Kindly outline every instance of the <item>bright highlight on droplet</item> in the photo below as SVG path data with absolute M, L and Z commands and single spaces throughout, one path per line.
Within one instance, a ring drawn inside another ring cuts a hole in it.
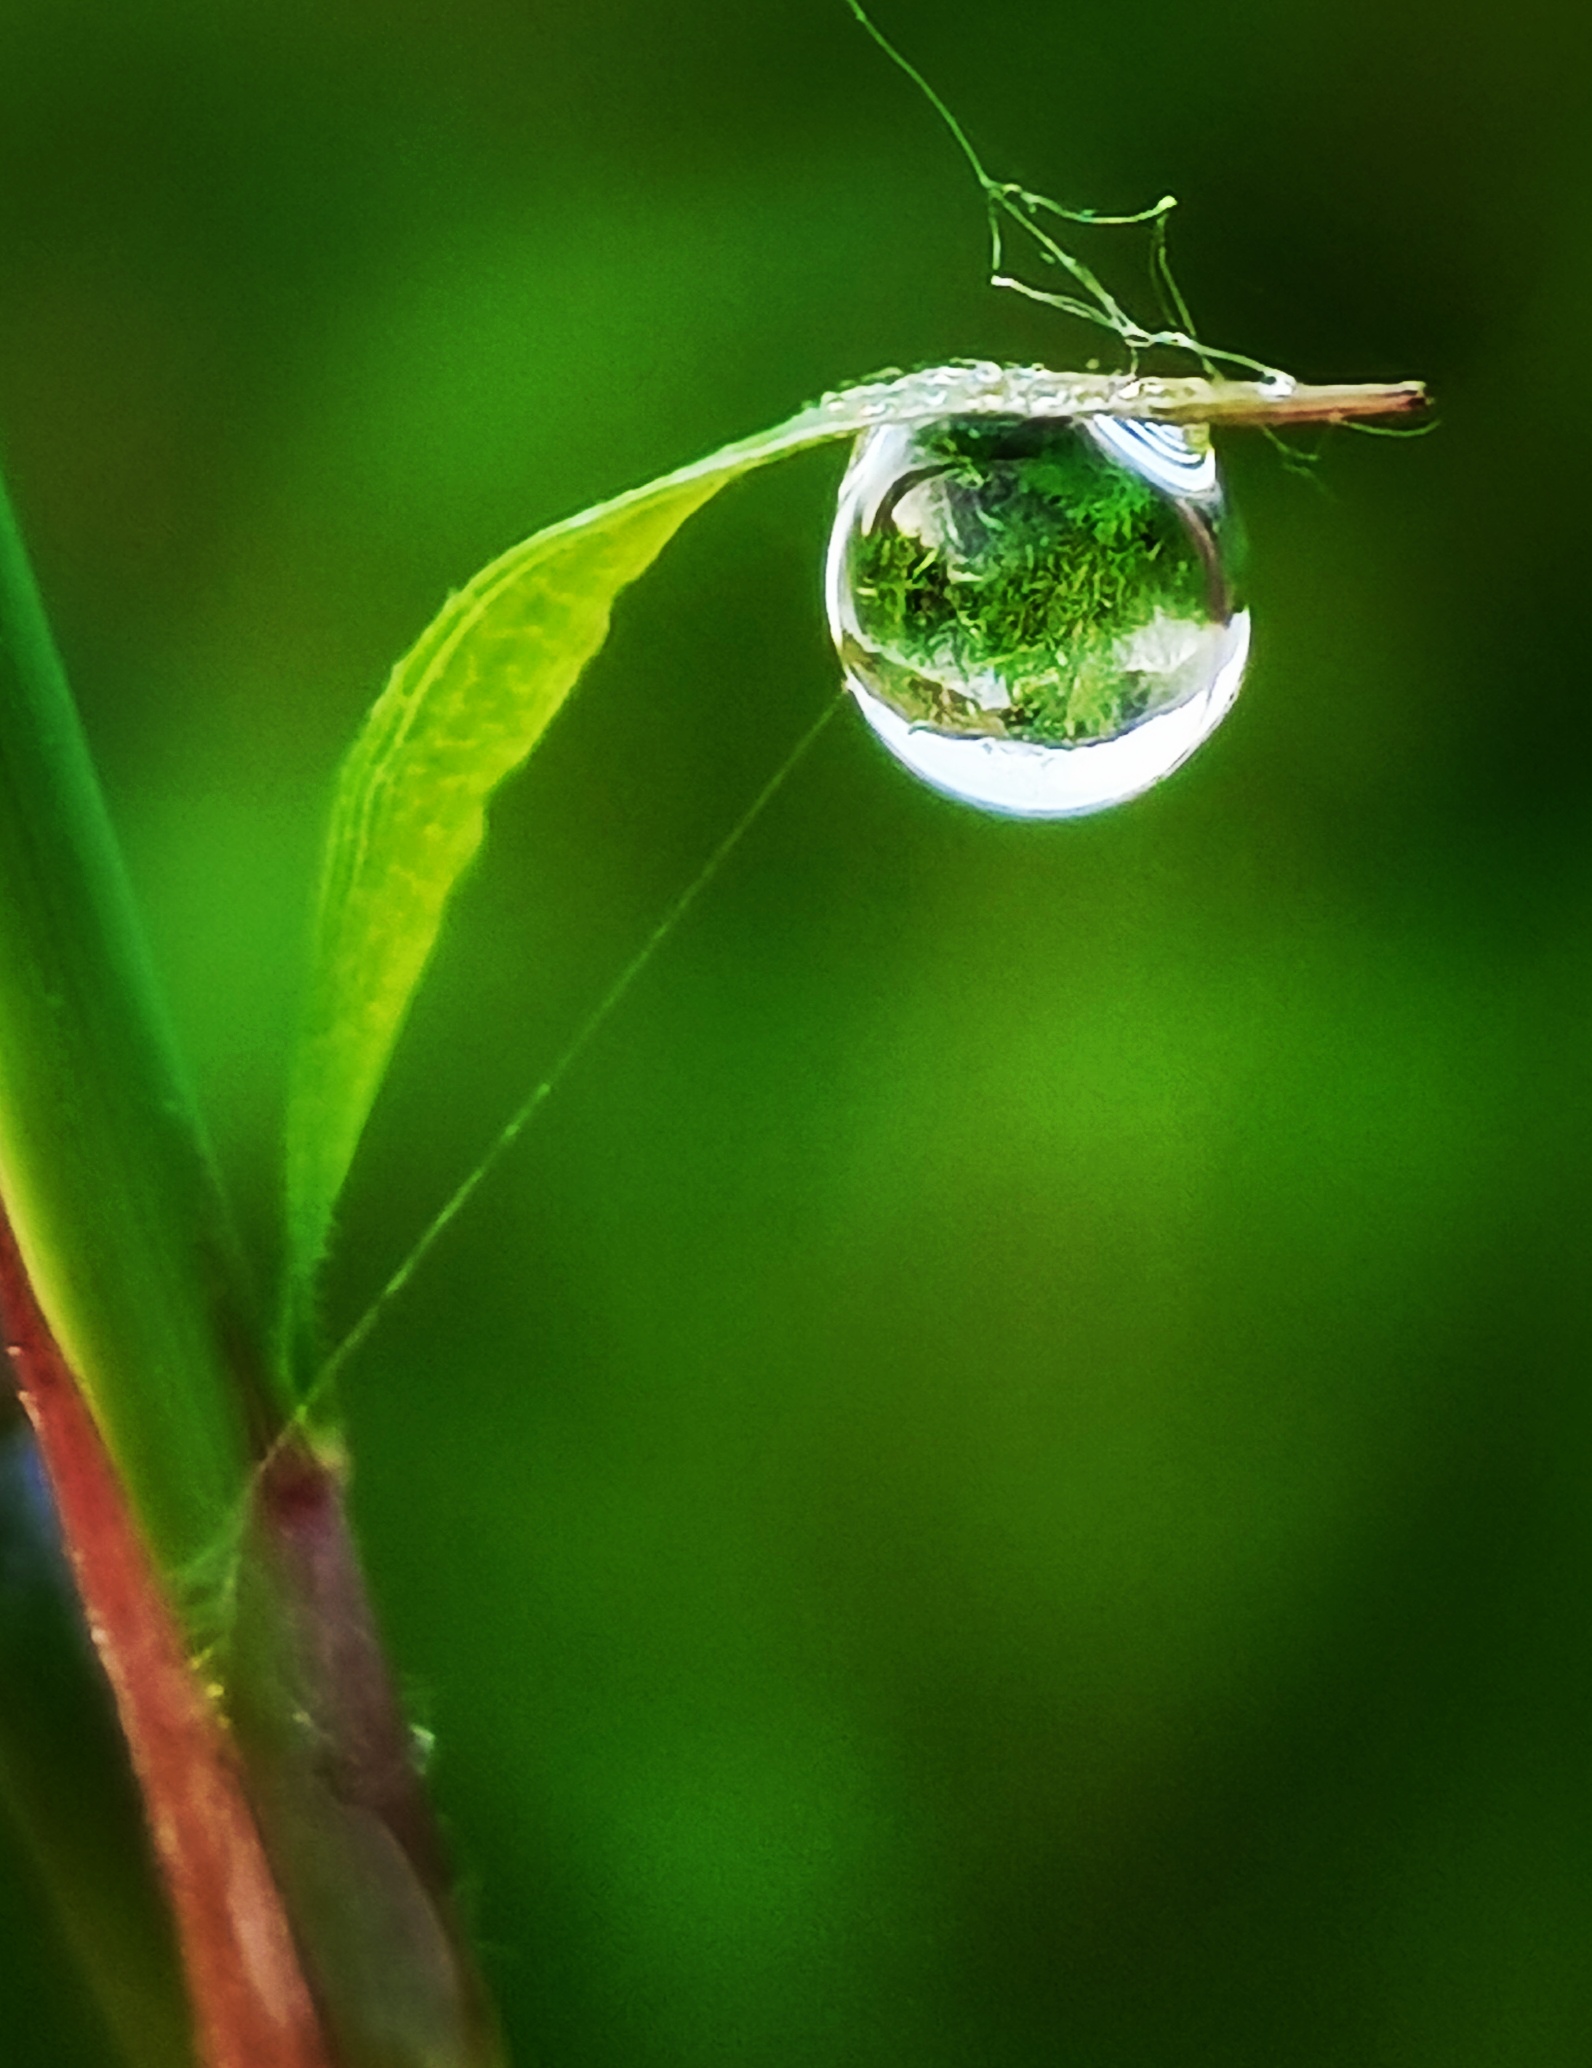
M 1156 783 L 1202 744 L 1234 701 L 1248 656 L 1249 618 L 1235 599 L 1233 532 L 1208 438 L 1175 425 L 1103 416 L 1074 419 L 950 418 L 915 425 L 883 424 L 861 437 L 842 485 L 827 566 L 827 615 L 849 686 L 873 729 L 902 763 L 936 788 L 992 811 L 1031 816 L 1082 815 L 1122 802 Z

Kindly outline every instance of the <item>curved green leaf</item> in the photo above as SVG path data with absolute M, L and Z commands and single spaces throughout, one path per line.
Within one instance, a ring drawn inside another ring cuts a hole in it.
M 1249 384 L 1076 375 L 976 363 L 881 379 L 834 394 L 783 424 L 543 531 L 494 561 L 453 597 L 393 673 L 342 767 L 324 856 L 307 1001 L 287 1124 L 287 1338 L 290 1355 L 307 1325 L 316 1274 L 343 1184 L 411 999 L 436 941 L 448 899 L 482 839 L 485 809 L 497 786 L 528 756 L 605 637 L 615 596 L 648 567 L 682 523 L 729 482 L 774 460 L 875 426 L 951 414 L 1052 415 L 1112 414 L 1202 421 L 1284 407 L 1279 392 Z

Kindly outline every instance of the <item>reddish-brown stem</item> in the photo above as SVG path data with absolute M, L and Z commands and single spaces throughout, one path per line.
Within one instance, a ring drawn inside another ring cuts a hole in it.
M 193 1668 L 176 1617 L 131 1516 L 118 1476 L 85 1399 L 36 1302 L 9 1226 L 0 1215 L 0 1298 L 8 1355 L 51 1482 L 65 1541 L 94 1642 L 108 1677 L 145 1803 L 155 1848 L 172 1904 L 202 2059 L 208 2068 L 332 2068 L 332 2062 L 227 1731 Z
M 1108 413 L 1172 421 L 1280 428 L 1317 423 L 1334 424 L 1419 415 L 1430 407 L 1430 397 L 1423 381 L 1376 384 L 1297 385 L 1290 388 L 1259 382 L 1213 381 L 1198 378 L 1147 376 L 1137 378 L 1113 377 Z
M 494 2020 L 454 1909 L 445 1854 L 414 1762 L 414 1744 L 393 1688 L 347 1518 L 341 1461 L 297 1436 L 277 1444 L 260 1471 L 240 1545 L 229 1636 L 220 1661 L 229 1686 L 229 1713 L 270 1858 L 302 1946 L 307 1973 L 337 2059 L 360 2068 L 499 2068 L 502 2057 Z

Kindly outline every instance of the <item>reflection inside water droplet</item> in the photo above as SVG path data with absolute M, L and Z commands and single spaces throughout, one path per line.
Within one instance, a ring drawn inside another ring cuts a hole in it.
M 1234 593 L 1232 532 L 1208 438 L 1165 423 L 1098 417 L 1070 420 L 957 417 L 919 425 L 884 424 L 861 437 L 842 486 L 826 574 L 829 622 L 849 685 L 871 726 L 900 760 L 935 787 L 991 810 L 1039 817 L 1100 811 L 1141 792 L 1180 764 L 1212 731 L 1236 696 L 1248 650 L 1248 619 Z

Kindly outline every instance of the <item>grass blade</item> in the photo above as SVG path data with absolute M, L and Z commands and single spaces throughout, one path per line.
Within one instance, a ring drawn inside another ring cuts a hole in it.
M 450 895 L 482 841 L 487 806 L 501 782 L 527 759 L 604 638 L 616 595 L 645 571 L 684 522 L 730 482 L 771 462 L 886 422 L 911 422 L 948 414 L 1110 414 L 1180 420 L 1263 421 L 1278 411 L 1307 416 L 1309 395 L 1326 396 L 1314 414 L 1334 417 L 1411 406 L 1405 391 L 1283 389 L 1280 385 L 1077 375 L 976 363 L 887 378 L 843 390 L 776 427 L 539 533 L 493 562 L 457 593 L 395 669 L 341 768 L 322 865 L 308 991 L 286 1127 L 287 1247 L 283 1342 L 301 1377 L 314 1367 L 314 1286 L 343 1186 L 400 1029 L 438 936 Z

